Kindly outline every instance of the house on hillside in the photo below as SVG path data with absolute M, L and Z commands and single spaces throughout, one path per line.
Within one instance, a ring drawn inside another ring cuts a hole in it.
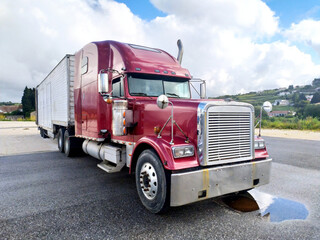
M 290 104 L 289 100 L 278 99 L 274 101 L 273 105 L 275 106 L 279 105 L 280 106 L 288 106 Z
M 307 101 L 311 102 L 311 101 L 313 97 L 313 95 L 305 95 L 305 96 L 307 100 Z
M 300 94 L 308 95 L 312 95 L 317 91 L 313 90 L 310 90 L 308 91 L 300 91 Z
M 276 95 L 280 96 L 286 96 L 290 94 L 290 92 L 281 92 Z
M 18 105 L 4 105 L 0 106 L 0 112 L 5 113 L 10 113 L 14 111 L 18 110 L 22 111 L 22 105 L 20 104 Z
M 271 111 L 273 112 L 269 112 L 268 115 L 270 117 L 280 117 L 287 116 L 289 113 L 289 111 Z

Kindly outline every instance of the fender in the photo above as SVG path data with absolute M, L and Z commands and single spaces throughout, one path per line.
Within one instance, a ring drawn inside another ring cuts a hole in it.
M 135 165 L 138 158 L 141 152 L 146 149 L 151 148 L 155 150 L 159 157 L 165 169 L 170 170 L 177 170 L 195 167 L 198 167 L 199 165 L 198 159 L 196 155 L 196 146 L 195 149 L 195 156 L 176 159 L 173 157 L 172 150 L 173 146 L 183 145 L 187 145 L 184 141 L 184 139 L 175 138 L 175 144 L 173 145 L 170 144 L 171 138 L 167 137 L 157 138 L 157 136 L 147 136 L 139 139 L 135 145 L 135 147 L 133 150 L 132 157 L 130 165 L 129 173 L 134 172 Z M 192 145 L 194 144 L 187 144 Z

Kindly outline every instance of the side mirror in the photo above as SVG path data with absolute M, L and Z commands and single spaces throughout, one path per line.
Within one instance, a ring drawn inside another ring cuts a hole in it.
M 267 101 L 263 103 L 263 109 L 268 113 L 272 111 L 272 104 L 268 101 Z
M 157 106 L 161 109 L 163 109 L 167 107 L 169 102 L 168 97 L 165 95 L 160 95 L 157 99 Z
M 100 71 L 98 75 L 98 90 L 100 94 L 106 94 L 108 92 L 109 88 L 108 77 L 108 73 L 106 72 L 102 72 Z
M 206 83 L 204 80 L 200 85 L 200 98 L 202 99 L 206 99 Z

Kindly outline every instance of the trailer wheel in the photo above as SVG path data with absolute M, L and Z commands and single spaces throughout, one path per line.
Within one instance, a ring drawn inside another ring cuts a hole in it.
M 65 130 L 64 128 L 60 128 L 58 132 L 58 148 L 61 153 L 65 152 L 64 151 L 64 138 Z
M 75 139 L 71 137 L 70 136 L 69 130 L 65 130 L 64 135 L 64 152 L 67 157 L 71 157 L 75 155 L 76 151 L 76 139 Z
M 49 138 L 47 135 L 47 131 L 42 128 L 40 128 L 40 136 L 43 138 Z
M 44 130 L 43 128 L 43 138 L 49 138 L 47 130 Z
M 42 128 L 40 128 L 40 135 L 43 139 L 44 137 L 44 133 Z
M 137 161 L 136 170 L 136 185 L 138 194 L 140 199 L 142 203 L 147 209 L 153 213 L 160 213 L 166 211 L 169 207 L 169 191 L 170 187 L 168 179 L 169 179 L 157 154 L 152 150 L 144 150 L 140 155 Z

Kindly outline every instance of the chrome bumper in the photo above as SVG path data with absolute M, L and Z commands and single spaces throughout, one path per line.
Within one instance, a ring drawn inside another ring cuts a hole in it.
M 178 206 L 202 200 L 248 189 L 269 183 L 272 158 L 269 159 L 239 164 L 228 165 L 204 169 L 191 172 L 172 174 L 171 177 L 171 191 L 170 206 Z

